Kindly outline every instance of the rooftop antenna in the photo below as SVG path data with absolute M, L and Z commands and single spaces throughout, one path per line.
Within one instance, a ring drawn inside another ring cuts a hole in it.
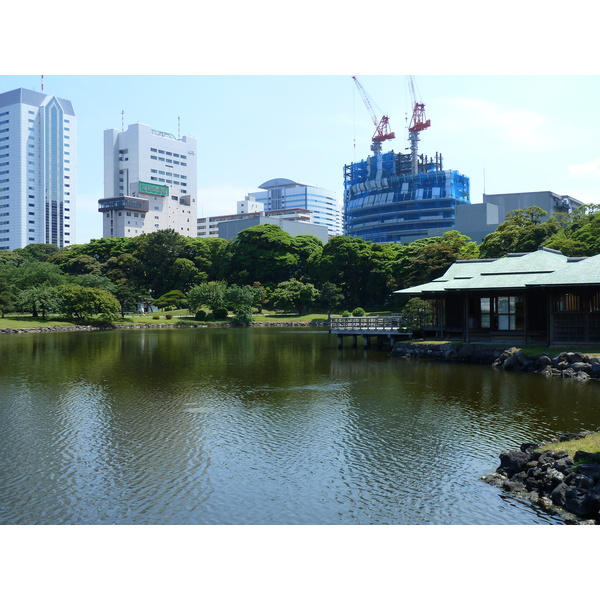
M 122 119 L 122 133 L 124 130 L 124 110 L 121 111 Z
M 44 75 L 41 75 L 41 92 L 44 93 Z

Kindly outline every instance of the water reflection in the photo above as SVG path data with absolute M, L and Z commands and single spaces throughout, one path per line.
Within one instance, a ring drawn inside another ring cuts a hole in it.
M 564 431 L 596 427 L 599 414 L 596 386 L 495 371 L 491 368 L 390 359 L 384 351 L 337 350 L 337 340 L 324 332 L 220 329 L 43 334 L 0 337 L 0 523 L 243 524 L 371 524 L 530 523 L 561 522 L 525 504 L 508 501 L 497 490 L 478 481 L 480 475 L 496 469 L 499 451 Z

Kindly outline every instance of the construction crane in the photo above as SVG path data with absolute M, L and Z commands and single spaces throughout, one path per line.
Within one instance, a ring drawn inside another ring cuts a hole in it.
M 418 170 L 418 151 L 419 133 L 430 127 L 431 123 L 429 119 L 426 120 L 425 111 L 425 104 L 421 102 L 416 92 L 413 77 L 409 75 L 408 80 L 409 90 L 413 107 L 412 116 L 409 127 L 409 136 L 411 155 L 411 170 L 412 174 L 417 174 Z
M 378 119 L 373 109 L 368 95 L 358 80 L 356 76 L 352 76 L 353 79 L 360 93 L 366 107 L 376 128 L 376 130 L 372 138 L 371 150 L 376 154 L 381 153 L 381 145 L 383 141 L 389 140 L 395 138 L 395 133 L 390 130 L 389 121 L 389 117 L 385 115 Z

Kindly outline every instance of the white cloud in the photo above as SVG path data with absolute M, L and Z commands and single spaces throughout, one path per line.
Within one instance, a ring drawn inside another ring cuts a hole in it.
M 548 118 L 541 113 L 530 110 L 503 109 L 500 105 L 485 100 L 474 98 L 451 97 L 439 99 L 436 111 L 440 116 L 436 119 L 436 125 L 454 134 L 464 133 L 477 134 L 483 139 L 504 141 L 523 149 L 534 149 L 547 148 L 551 145 L 556 145 L 556 139 L 549 130 Z
M 568 167 L 569 177 L 575 177 L 590 176 L 600 178 L 600 157 L 589 162 L 577 165 L 569 165 Z

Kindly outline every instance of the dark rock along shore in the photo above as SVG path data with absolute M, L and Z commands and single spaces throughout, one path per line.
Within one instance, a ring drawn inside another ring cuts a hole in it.
M 440 344 L 414 343 L 399 343 L 392 348 L 391 356 L 409 358 L 423 358 L 453 362 L 489 364 L 495 368 L 511 371 L 536 373 L 549 377 L 571 378 L 583 382 L 600 379 L 600 357 L 571 352 L 564 352 L 552 357 L 548 354 L 534 355 L 525 355 L 519 348 L 485 344 L 451 343 Z
M 526 443 L 521 445 L 520 450 L 506 450 L 500 454 L 500 465 L 493 474 L 482 477 L 483 481 L 496 486 L 509 493 L 526 498 L 548 510 L 558 513 L 566 520 L 586 524 L 600 524 L 600 453 L 590 453 L 578 451 L 572 459 L 567 452 L 562 451 L 540 450 L 542 446 L 552 443 L 584 438 L 594 432 L 585 431 L 575 434 L 562 434 L 558 438 L 542 443 Z

